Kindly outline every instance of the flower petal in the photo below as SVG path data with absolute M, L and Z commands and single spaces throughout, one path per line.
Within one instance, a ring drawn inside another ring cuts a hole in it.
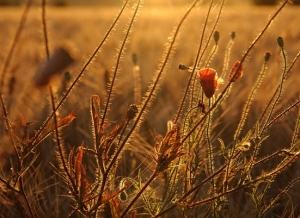
M 215 70 L 210 68 L 206 68 L 199 71 L 199 77 L 203 91 L 205 95 L 207 98 L 211 98 L 215 92 L 216 89 L 218 85 L 217 80 L 217 74 Z
M 242 77 L 243 73 L 243 66 L 238 59 L 233 66 L 229 75 L 229 79 L 231 82 L 235 82 L 237 80 Z M 238 68 L 238 72 L 237 70 Z

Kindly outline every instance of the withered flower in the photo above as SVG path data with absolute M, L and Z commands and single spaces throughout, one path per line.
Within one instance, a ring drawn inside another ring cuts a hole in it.
M 202 88 L 204 93 L 207 98 L 211 98 L 214 94 L 217 89 L 220 88 L 223 83 L 223 79 L 222 78 L 218 78 L 217 73 L 214 69 L 208 68 L 204 68 L 199 71 L 199 77 Z
M 169 166 L 173 160 L 185 154 L 184 152 L 180 151 L 181 141 L 181 136 L 180 129 L 179 127 L 175 125 L 171 130 L 167 132 L 166 136 L 163 138 L 161 137 L 159 141 L 155 143 L 155 149 L 156 157 L 154 157 L 155 162 L 156 160 L 157 166 L 157 170 L 158 172 L 162 172 L 166 170 Z
M 243 66 L 238 59 L 233 66 L 229 75 L 229 80 L 232 82 L 234 82 L 242 77 L 243 73 Z M 238 68 L 238 72 L 237 70 Z
M 129 105 L 129 106 L 127 110 L 126 118 L 127 120 L 131 120 L 134 119 L 134 118 L 138 112 L 138 108 L 136 104 L 133 104 Z

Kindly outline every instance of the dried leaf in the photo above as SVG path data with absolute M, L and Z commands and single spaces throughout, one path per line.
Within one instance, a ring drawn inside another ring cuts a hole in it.
M 83 145 L 83 141 L 81 145 L 78 149 L 77 156 L 76 154 L 74 165 L 75 176 L 77 188 L 78 192 L 80 189 L 81 175 L 82 169 L 81 171 L 82 163 L 83 154 L 83 150 L 82 148 L 84 144 Z
M 69 166 L 69 172 L 72 177 L 74 176 L 74 172 L 72 167 L 73 163 L 72 159 L 73 159 L 74 152 L 74 148 L 72 148 L 69 154 L 68 160 Z
M 66 126 L 70 124 L 76 117 L 75 118 L 76 113 L 78 110 L 78 108 L 75 109 L 75 110 L 71 112 L 68 116 L 62 119 L 59 119 L 57 126 L 58 124 L 58 128 Z
M 88 182 L 86 178 L 86 173 L 82 165 L 81 166 L 81 172 L 80 183 L 79 194 L 79 198 L 81 201 L 82 202 L 88 198 L 87 194 L 86 196 L 86 191 L 88 184 Z
M 68 116 L 62 119 L 60 118 L 57 123 L 57 128 L 61 128 L 66 126 L 70 124 L 76 117 L 75 118 L 76 113 L 78 110 L 78 108 L 77 108 L 71 112 Z M 50 120 L 47 125 L 44 132 L 43 133 L 40 138 L 40 140 L 44 139 L 45 138 L 51 133 L 56 130 L 56 128 L 52 121 L 53 120 Z
M 92 95 L 90 99 L 90 106 L 92 121 L 93 132 L 95 141 L 95 147 L 97 148 L 100 142 L 100 106 L 100 97 L 96 95 Z

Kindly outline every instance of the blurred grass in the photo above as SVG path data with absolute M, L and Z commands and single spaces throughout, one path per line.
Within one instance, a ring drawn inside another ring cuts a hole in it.
M 133 103 L 133 82 L 131 54 L 136 53 L 141 71 L 142 83 L 142 93 L 144 93 L 149 82 L 152 77 L 168 37 L 179 16 L 184 10 L 180 8 L 165 8 L 143 7 L 140 13 L 139 21 L 135 26 L 135 30 L 132 34 L 130 43 L 127 48 L 127 52 L 123 59 L 121 74 L 115 94 L 117 98 L 124 99 L 128 104 Z M 117 12 L 117 8 L 89 7 L 80 7 L 57 8 L 48 8 L 47 17 L 50 52 L 59 44 L 67 44 L 75 50 L 77 63 L 70 68 L 71 74 L 76 75 L 103 35 Z M 241 100 L 249 88 L 246 84 L 251 84 L 257 76 L 254 72 L 259 72 L 265 51 L 271 51 L 273 55 L 271 61 L 270 68 L 262 88 L 265 95 L 258 98 L 258 108 L 271 93 L 278 81 L 273 79 L 280 75 L 281 69 L 279 51 L 276 44 L 276 37 L 281 36 L 285 39 L 288 56 L 292 58 L 300 46 L 300 31 L 297 27 L 298 8 L 287 7 L 260 42 L 258 47 L 254 49 L 245 64 L 242 81 L 233 88 L 238 92 L 231 97 Z M 165 124 L 175 113 L 186 79 L 189 75 L 176 69 L 179 63 L 191 64 L 194 56 L 195 46 L 201 31 L 201 21 L 198 14 L 204 18 L 206 7 L 202 6 L 190 17 L 183 30 L 181 39 L 177 44 L 177 49 L 169 72 L 159 96 L 157 103 L 149 115 L 151 119 L 150 126 L 156 126 L 155 131 L 161 132 L 166 129 Z M 220 23 L 217 28 L 221 35 L 218 52 L 210 66 L 220 72 L 223 65 L 224 53 L 231 31 L 235 31 L 237 35 L 230 59 L 230 65 L 240 58 L 243 52 L 263 26 L 274 7 L 228 6 L 223 12 Z M 32 76 L 38 67 L 45 59 L 40 17 L 40 8 L 32 8 L 13 59 L 10 69 L 17 77 L 16 93 L 19 98 L 11 98 L 12 101 L 19 101 L 25 88 L 30 89 Z M 74 90 L 78 93 L 76 102 L 72 99 L 68 104 L 71 108 L 76 106 L 87 107 L 89 96 L 96 93 L 102 96 L 105 92 L 104 72 L 111 71 L 114 64 L 116 52 L 123 34 L 123 29 L 126 24 L 129 14 L 126 14 L 120 21 L 118 26 L 86 73 L 79 85 L 85 87 L 82 94 L 82 89 Z M 12 43 L 13 35 L 17 27 L 21 13 L 21 8 L 0 8 L 0 30 L 2 34 L 0 41 L 2 47 L 0 53 L 0 60 L 2 63 Z M 297 83 L 298 79 L 293 72 L 288 82 L 289 90 L 297 90 Z M 11 117 L 21 112 L 20 108 L 12 108 Z M 230 121 L 232 116 L 239 111 L 232 108 L 228 117 Z M 36 90 L 37 95 L 45 95 L 40 90 Z M 127 105 L 121 105 L 120 109 L 124 109 Z M 26 119 L 38 119 L 33 116 Z M 297 93 L 289 93 L 289 95 L 297 95 Z
M 282 68 L 280 55 L 276 40 L 279 35 L 285 39 L 285 48 L 290 60 L 300 49 L 300 31 L 298 27 L 299 9 L 295 7 L 286 7 L 268 31 L 259 44 L 252 52 L 244 64 L 244 75 L 239 83 L 234 84 L 233 92 L 223 105 L 216 118 L 221 125 L 215 128 L 214 139 L 218 137 L 229 143 L 239 120 L 242 107 L 249 91 L 259 72 L 262 65 L 265 51 L 269 51 L 273 54 L 270 61 L 268 72 L 259 92 L 264 94 L 256 96 L 246 125 L 250 127 L 254 125 L 271 94 L 276 89 Z M 170 7 L 170 8 L 143 7 L 140 13 L 139 19 L 131 36 L 131 42 L 127 47 L 115 92 L 110 120 L 117 120 L 124 116 L 127 106 L 133 102 L 133 79 L 131 55 L 137 53 L 140 68 L 143 94 L 146 90 L 163 52 L 164 46 L 176 22 L 184 12 L 183 8 Z M 45 59 L 44 42 L 42 32 L 40 8 L 32 8 L 27 21 L 19 43 L 8 71 L 16 76 L 16 83 L 14 93 L 7 98 L 7 102 L 11 120 L 17 120 L 18 114 L 22 113 L 28 121 L 35 120 L 44 120 L 50 113 L 47 90 L 33 88 L 32 78 L 38 67 Z M 75 52 L 76 63 L 68 69 L 72 76 L 76 76 L 87 59 L 103 36 L 118 10 L 117 8 L 97 7 L 69 7 L 61 8 L 49 7 L 47 11 L 47 18 L 50 52 L 58 45 L 65 44 Z M 169 70 L 155 103 L 148 114 L 141 134 L 152 144 L 155 135 L 166 133 L 166 122 L 173 118 L 187 82 L 188 72 L 178 71 L 178 63 L 184 63 L 188 66 L 192 64 L 207 8 L 203 6 L 194 11 L 181 33 L 181 37 L 177 44 L 177 48 Z M 123 31 L 129 16 L 130 10 L 121 19 L 117 28 L 104 46 L 64 105 L 60 112 L 65 115 L 78 106 L 80 109 L 76 119 L 71 125 L 72 131 L 63 132 L 68 146 L 78 146 L 83 140 L 87 146 L 92 145 L 92 140 L 89 109 L 89 99 L 92 94 L 98 94 L 103 100 L 106 92 L 107 73 L 111 72 L 115 62 L 115 55 L 123 37 Z M 264 26 L 273 7 L 235 6 L 229 6 L 224 9 L 220 23 L 217 28 L 221 35 L 218 52 L 210 66 L 220 72 L 223 65 L 224 53 L 227 43 L 230 39 L 230 32 L 235 31 L 236 35 L 229 66 L 239 59 L 246 48 Z M 3 63 L 10 47 L 22 12 L 21 8 L 7 8 L 0 8 L 0 46 L 0 62 Z M 294 124 L 294 119 L 289 122 L 280 122 L 272 128 L 270 140 L 265 148 L 269 153 L 289 144 L 290 135 Z M 299 62 L 294 69 L 285 85 L 288 89 L 281 101 L 284 106 L 287 101 L 298 97 L 300 80 L 295 69 L 299 69 Z M 46 165 L 53 157 L 55 147 L 47 146 L 47 140 L 42 149 L 46 151 L 42 159 Z M 9 153 L 11 148 L 1 146 L 0 157 L 8 161 L 4 154 Z M 63 77 L 57 78 L 56 85 L 59 90 Z M 212 27 L 214 21 L 210 21 L 208 29 Z M 278 183 L 285 183 L 284 177 Z M 33 129 L 42 124 L 38 123 Z M 299 166 L 298 162 L 295 167 Z

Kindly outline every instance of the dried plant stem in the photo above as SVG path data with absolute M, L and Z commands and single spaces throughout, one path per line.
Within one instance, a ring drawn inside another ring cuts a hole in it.
M 103 114 L 100 126 L 104 125 L 106 115 L 108 108 L 112 92 L 112 88 L 114 87 L 114 82 L 117 74 L 117 70 L 118 70 L 121 57 L 123 50 L 124 49 L 130 33 L 132 27 L 136 17 L 139 9 L 142 2 L 142 0 L 139 0 L 136 6 L 135 5 L 135 10 L 131 19 L 126 33 L 121 46 L 117 59 L 115 70 L 108 94 L 107 100 Z M 102 184 L 101 183 L 100 193 L 99 197 L 97 201 L 97 205 L 100 205 L 102 202 L 102 194 L 104 191 L 108 176 L 113 166 L 116 162 L 125 144 L 122 144 L 122 145 L 118 147 L 118 149 L 114 155 L 103 175 Z M 122 135 L 123 134 L 128 124 L 128 120 L 126 120 L 126 122 L 122 131 Z M 95 206 L 94 209 L 98 209 Z
M 70 174 L 69 175 L 69 170 L 66 163 L 65 159 L 65 155 L 60 140 L 58 129 L 58 123 L 55 108 L 55 100 L 53 90 L 51 84 L 49 84 L 49 90 L 51 101 L 52 108 L 53 112 L 53 116 L 55 128 L 55 135 L 56 143 L 58 148 L 60 160 L 59 162 L 61 163 L 65 174 L 67 175 L 69 183 L 71 184 L 72 189 L 70 189 L 71 192 L 75 198 L 76 199 L 77 199 L 76 186 Z M 49 60 L 50 56 L 48 41 L 48 37 L 46 23 L 46 17 L 45 19 L 46 12 L 45 7 L 46 3 L 45 0 L 42 0 L 42 19 L 43 33 L 45 42 L 45 48 L 47 60 Z
M 50 55 L 48 41 L 47 31 L 46 20 L 46 12 L 45 8 L 46 4 L 46 0 L 42 0 L 42 21 L 43 31 L 45 43 L 45 47 L 47 59 L 49 59 Z
M 43 124 L 39 131 L 37 133 L 32 141 L 35 142 L 36 142 L 38 138 L 42 133 L 49 122 L 53 116 L 56 111 L 60 108 L 63 103 L 67 98 L 85 71 L 86 69 L 92 61 L 101 48 L 108 38 L 112 31 L 115 27 L 116 26 L 119 19 L 122 14 L 127 6 L 127 4 L 129 0 L 126 0 L 121 9 L 119 13 L 113 22 L 111 26 L 108 30 L 104 36 L 104 37 L 95 50 L 91 56 L 84 65 L 80 72 L 79 73 L 66 92 L 57 105 L 54 112 L 53 111 Z M 31 151 L 35 149 L 38 145 L 38 143 L 34 144 L 33 142 L 33 146 L 29 149 Z
M 299 150 L 298 152 L 292 153 L 288 153 L 286 157 L 278 164 L 276 169 L 273 171 L 276 171 L 272 174 L 271 175 L 269 179 L 271 180 L 269 181 L 273 181 L 278 173 L 279 173 L 284 170 L 284 168 L 290 164 L 293 160 L 293 159 L 298 157 L 300 153 Z M 268 160 L 276 155 L 283 153 L 284 153 L 283 149 L 282 151 L 276 152 L 268 157 L 262 160 L 255 163 L 255 164 L 260 163 L 263 161 Z M 261 195 L 265 196 L 267 192 L 267 190 L 271 187 L 272 183 L 271 182 L 267 182 L 265 188 L 264 186 L 264 190 L 262 192 L 263 194 Z M 277 202 L 273 201 L 270 205 L 271 206 Z M 263 203 L 263 198 L 261 198 L 261 202 L 259 203 Z M 289 156 L 293 155 L 292 156 L 292 157 Z M 277 170 L 277 173 L 276 172 Z
M 228 69 L 230 58 L 231 51 L 234 43 L 234 38 L 230 38 L 232 39 L 228 42 L 225 52 L 224 61 L 221 75 L 219 76 L 222 78 L 224 78 Z
M 276 95 L 277 94 L 274 94 L 268 103 L 266 107 L 259 120 L 259 123 L 261 123 L 265 115 L 266 114 L 269 107 L 273 101 Z M 291 70 L 298 59 L 299 59 L 300 55 L 300 51 L 299 51 L 293 60 L 289 67 L 286 71 L 285 78 L 287 75 Z M 276 93 L 278 92 L 280 88 L 280 83 L 277 87 L 276 91 L 274 92 Z
M 203 43 L 204 36 L 208 21 L 209 15 L 211 11 L 213 0 L 212 0 L 209 7 L 204 24 L 204 25 L 201 36 L 200 37 L 199 48 L 198 48 L 196 57 L 194 65 L 189 78 L 187 86 L 182 99 L 181 100 L 179 107 L 178 112 L 177 112 L 173 122 L 175 124 L 177 123 L 180 117 L 183 110 L 186 99 L 188 95 L 189 91 L 191 91 L 191 103 L 190 107 L 192 108 L 193 100 L 193 94 L 195 85 L 194 84 L 195 80 L 192 80 L 195 78 L 195 74 L 194 73 L 198 63 L 200 59 L 200 54 Z M 195 6 L 197 2 L 197 0 L 194 2 L 189 9 L 191 11 Z M 192 87 L 191 86 L 192 83 Z
M 228 163 L 226 163 L 222 166 L 212 174 L 202 181 L 201 182 L 201 183 L 193 187 L 189 190 L 172 205 L 167 208 L 156 215 L 152 218 L 157 218 L 162 216 L 164 214 L 168 212 L 176 207 L 178 203 L 182 202 L 189 196 L 194 193 L 194 197 L 196 197 L 197 194 L 201 187 L 208 182 L 214 177 L 215 177 L 225 169 Z M 235 159 L 238 155 L 240 155 L 241 152 L 237 152 L 235 155 Z M 192 200 L 193 202 L 193 197 Z M 216 199 L 218 198 L 213 198 Z
M 187 206 L 192 207 L 207 203 L 226 195 L 227 195 L 243 188 L 247 187 L 260 181 L 263 181 L 276 175 L 281 172 L 291 163 L 298 157 L 300 153 L 298 152 L 291 157 L 282 165 L 267 173 L 264 173 L 256 178 L 249 182 L 238 186 L 222 193 L 214 197 L 209 198 L 196 202 Z
M 206 127 L 206 137 L 208 148 L 208 158 L 209 164 L 208 162 L 209 168 L 209 175 L 213 174 L 214 170 L 214 160 L 213 147 L 211 143 L 210 135 L 210 131 L 212 119 L 212 113 L 214 112 L 210 112 L 208 115 L 208 117 Z M 213 198 L 215 195 L 215 182 L 214 177 L 212 177 L 211 181 L 212 193 Z M 213 204 L 213 211 L 214 217 L 216 216 L 215 211 L 215 204 Z M 211 104 L 211 99 L 209 99 L 209 108 Z
M 1 180 L 6 186 L 10 188 L 15 192 L 21 195 L 25 202 L 27 209 L 29 213 L 32 218 L 34 217 L 32 209 L 27 198 L 27 196 L 24 189 L 23 178 L 22 173 L 23 173 L 27 170 L 22 171 L 22 163 L 18 149 L 13 139 L 12 133 L 12 129 L 8 119 L 7 112 L 6 108 L 5 107 L 4 101 L 1 93 L 0 92 L 0 97 L 2 105 L 2 109 L 4 114 L 6 124 L 8 129 L 9 137 L 13 146 L 14 150 L 17 160 L 17 171 L 19 174 L 16 182 L 18 182 L 19 191 L 11 186 L 8 182 L 1 178 Z
M 268 28 L 279 13 L 284 7 L 288 2 L 288 0 L 285 0 L 276 11 L 270 18 L 268 22 L 262 30 L 254 40 L 249 47 L 245 52 L 240 62 L 241 63 L 234 74 L 233 77 L 235 77 L 235 75 L 239 70 L 246 58 L 257 43 L 267 30 Z M 182 142 L 186 141 L 190 136 L 196 129 L 206 118 L 208 114 L 209 113 L 216 107 L 223 98 L 232 83 L 232 80 L 230 80 L 222 92 L 219 97 L 209 109 L 205 115 L 196 123 L 182 140 Z
M 113 89 L 115 84 L 115 82 L 119 68 L 122 55 L 126 45 L 129 39 L 129 35 L 132 29 L 134 23 L 136 19 L 138 12 L 139 9 L 142 2 L 139 0 L 136 6 L 135 5 L 135 10 L 132 17 L 130 19 L 128 27 L 123 40 L 122 41 L 121 46 L 119 50 L 116 62 L 114 71 L 109 88 L 106 101 L 105 106 L 102 117 L 100 126 L 102 126 L 104 124 L 105 120 L 108 110 L 112 96 Z
M 292 109 L 297 106 L 300 102 L 300 99 L 297 100 L 288 107 L 282 112 L 279 114 L 266 124 L 264 128 L 265 128 L 265 129 L 269 127 L 276 121 L 280 118 L 282 117 Z
M 216 54 L 218 50 L 218 44 L 217 43 L 214 45 L 209 57 L 206 62 L 205 67 L 206 69 L 208 67 L 213 58 Z
M 299 106 L 298 113 L 298 118 L 297 118 L 293 134 L 290 147 L 291 150 L 294 150 L 297 140 L 299 140 L 300 130 L 300 108 Z
M 115 164 L 116 166 L 117 160 L 123 148 L 122 146 L 119 146 L 118 150 L 116 152 L 113 157 L 112 157 L 110 162 L 107 168 L 102 170 L 104 170 L 101 186 L 99 194 L 100 192 L 100 194 L 98 198 L 97 203 L 93 208 L 91 211 L 99 209 L 97 207 L 102 204 L 102 195 L 104 192 L 108 177 L 111 172 L 112 169 Z M 124 125 L 124 129 L 123 127 L 122 134 L 123 134 L 125 130 L 128 125 L 128 121 L 127 119 L 125 124 Z
M 248 115 L 253 98 L 263 79 L 265 75 L 267 68 L 267 61 L 264 61 L 262 68 L 258 76 L 256 81 L 249 94 L 245 104 L 242 111 L 241 117 L 234 135 L 234 144 L 236 145 L 238 138 L 240 135 L 245 123 L 248 116 Z
M 13 53 L 20 38 L 21 34 L 22 31 L 27 18 L 28 13 L 32 3 L 32 0 L 28 0 L 27 2 L 24 10 L 15 35 L 14 38 L 12 45 L 4 62 L 4 66 L 2 70 L 1 78 L 0 83 L 0 90 L 4 89 L 3 88 L 5 78 L 8 67 L 12 58 Z
M 70 183 L 72 187 L 72 189 L 70 189 L 71 192 L 75 198 L 76 199 L 77 199 L 76 186 L 69 172 L 69 170 L 65 160 L 65 156 L 60 139 L 58 131 L 58 125 L 56 113 L 54 113 L 53 120 L 54 118 L 55 132 L 55 136 L 56 142 L 58 149 L 59 153 L 60 161 L 63 167 L 64 172 L 67 176 Z M 49 85 L 49 91 L 51 99 L 52 109 L 54 112 L 55 108 L 55 101 L 53 91 L 51 85 Z
M 143 102 L 139 112 L 136 117 L 135 121 L 132 126 L 132 127 L 127 134 L 122 143 L 120 147 L 122 149 L 134 131 L 142 120 L 147 108 L 148 108 L 151 103 L 152 99 L 153 99 L 161 81 L 163 76 L 164 71 L 170 58 L 171 58 L 173 47 L 175 46 L 175 42 L 179 34 L 180 29 L 182 26 L 187 17 L 195 6 L 198 0 L 195 0 L 191 5 L 182 18 L 177 26 L 173 36 L 171 39 L 170 45 L 168 47 L 166 54 L 164 55 L 164 59 L 162 64 L 159 70 L 156 75 L 155 79 L 153 80 L 152 84 L 154 84 L 149 87 L 150 90 L 146 93 L 148 93 L 144 101 Z
M 276 95 L 276 98 L 273 103 L 268 116 L 262 128 L 261 129 L 261 135 L 266 128 L 266 126 L 271 118 L 272 115 L 274 110 L 278 103 L 282 93 L 283 86 L 284 80 L 287 70 L 287 61 L 286 54 L 283 47 L 281 47 L 281 53 L 283 58 L 283 62 L 284 64 L 282 73 L 281 80 L 279 84 L 279 88 L 274 94 L 275 97 Z
M 128 205 L 122 213 L 120 217 L 121 218 L 125 217 L 127 214 L 127 213 L 136 201 L 143 193 L 145 190 L 157 176 L 158 174 L 158 170 L 155 170 L 153 173 L 144 185 L 135 196 Z M 156 169 L 158 169 L 157 167 Z
M 231 189 L 216 196 L 215 197 L 207 198 L 203 200 L 196 202 L 187 206 L 192 207 L 193 207 L 210 202 L 217 199 L 221 197 L 237 191 L 243 188 L 248 187 L 260 181 L 263 181 L 279 173 L 285 168 L 292 162 L 296 159 L 299 154 L 300 153 L 293 155 L 284 165 L 266 174 L 264 174 L 253 180 L 249 182 Z

